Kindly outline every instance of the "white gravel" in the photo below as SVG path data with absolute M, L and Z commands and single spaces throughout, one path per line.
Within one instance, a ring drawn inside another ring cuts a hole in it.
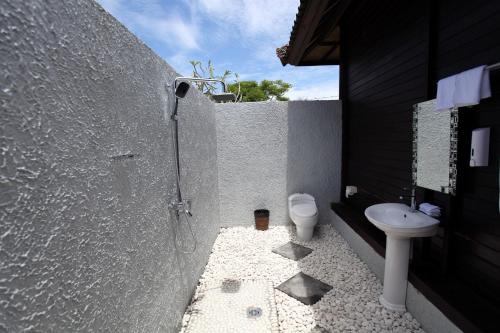
M 184 324 L 183 333 L 203 333 L 207 332 L 228 333 L 266 332 L 277 333 L 279 332 L 276 307 L 276 303 L 274 295 L 274 288 L 271 282 L 266 280 L 248 280 L 240 281 L 224 280 L 232 284 L 229 288 L 219 284 L 204 290 L 199 289 L 197 300 L 191 304 L 189 310 L 184 317 Z M 253 312 L 255 316 L 249 316 L 249 308 L 257 312 Z
M 309 332 L 317 325 L 334 332 L 423 332 L 419 324 L 410 313 L 399 313 L 388 311 L 380 305 L 378 298 L 382 291 L 382 284 L 378 279 L 353 251 L 339 234 L 330 226 L 321 226 L 316 230 L 312 242 L 302 242 L 296 238 L 293 227 L 280 226 L 271 228 L 266 231 L 258 231 L 248 227 L 222 228 L 214 246 L 212 252 L 193 299 L 193 304 L 209 289 L 227 279 L 240 280 L 269 280 L 275 287 L 301 271 L 334 287 L 322 299 L 312 306 L 306 305 L 275 289 L 275 297 L 280 332 Z M 272 249 L 291 241 L 314 249 L 312 253 L 297 262 L 271 252 Z M 188 322 L 190 314 L 194 307 L 190 305 L 184 317 L 184 325 Z

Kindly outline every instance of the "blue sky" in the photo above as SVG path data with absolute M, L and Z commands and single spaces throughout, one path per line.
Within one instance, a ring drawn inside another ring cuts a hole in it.
M 199 60 L 206 64 L 210 58 L 214 64 L 217 74 L 227 69 L 239 74 L 241 80 L 281 79 L 294 85 L 288 95 L 292 99 L 338 99 L 338 66 L 295 67 L 288 65 L 283 67 L 275 54 L 275 49 L 289 41 L 289 36 L 297 11 L 299 0 L 124 0 L 97 0 L 100 4 L 177 70 L 181 75 L 192 75 L 189 60 Z

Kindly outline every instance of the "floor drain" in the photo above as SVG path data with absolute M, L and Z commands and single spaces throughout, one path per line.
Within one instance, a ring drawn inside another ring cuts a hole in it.
M 262 309 L 258 307 L 250 307 L 248 308 L 247 309 L 247 317 L 250 318 L 257 318 L 261 316 L 262 314 Z

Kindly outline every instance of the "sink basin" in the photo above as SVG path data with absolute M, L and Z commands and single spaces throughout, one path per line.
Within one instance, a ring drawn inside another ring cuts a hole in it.
M 437 232 L 437 228 L 439 221 L 419 211 L 412 211 L 410 207 L 401 203 L 384 203 L 368 207 L 365 211 L 365 215 L 370 222 L 390 236 L 401 238 L 424 237 L 429 237 L 434 236 Z
M 365 210 L 365 215 L 371 223 L 381 230 L 385 232 L 387 236 L 385 259 L 384 281 L 383 292 L 379 299 L 382 305 L 388 309 L 395 311 L 405 311 L 406 307 L 405 303 L 406 299 L 407 280 L 410 252 L 411 238 L 416 237 L 429 237 L 436 234 L 439 221 L 421 212 L 412 210 L 409 206 L 401 203 L 385 203 L 371 206 Z

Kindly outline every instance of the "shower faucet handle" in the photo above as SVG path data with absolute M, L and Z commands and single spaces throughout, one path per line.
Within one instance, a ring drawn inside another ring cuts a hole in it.
M 188 215 L 189 217 L 193 216 L 191 212 L 191 201 L 190 199 L 186 199 L 181 201 L 179 201 L 175 198 L 173 199 L 172 199 L 168 205 L 168 209 L 172 211 L 181 212 L 181 211 Z
M 185 199 L 184 201 L 183 199 L 183 204 L 184 212 L 191 217 L 192 216 L 193 216 L 191 212 L 191 199 Z

